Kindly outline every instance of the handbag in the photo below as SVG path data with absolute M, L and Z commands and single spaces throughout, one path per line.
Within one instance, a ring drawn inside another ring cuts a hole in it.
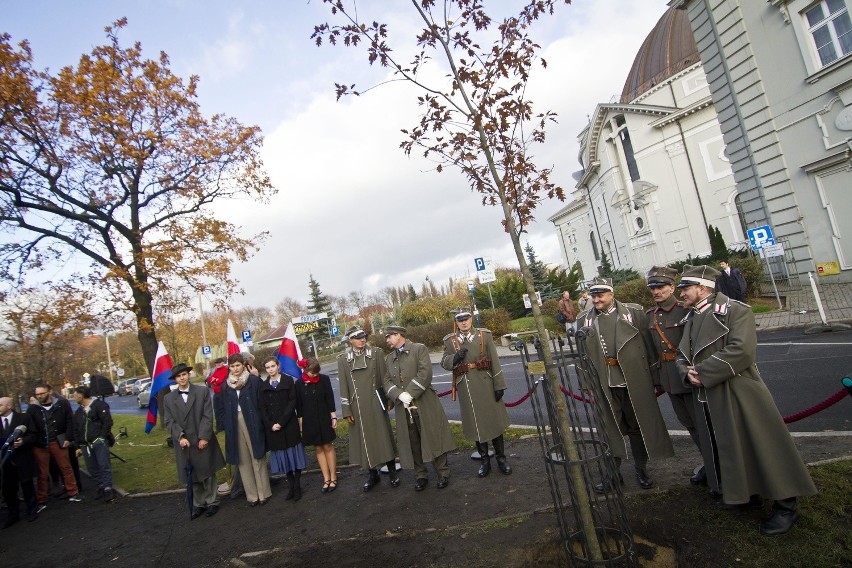
M 559 323 L 563 324 L 567 323 L 567 320 L 565 316 L 561 311 L 556 314 L 556 318 Z

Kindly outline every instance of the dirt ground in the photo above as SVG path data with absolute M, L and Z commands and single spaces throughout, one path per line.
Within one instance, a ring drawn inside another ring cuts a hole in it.
M 305 496 L 299 503 L 284 501 L 285 485 L 275 485 L 270 503 L 250 509 L 244 499 L 226 500 L 217 516 L 190 521 L 184 494 L 119 499 L 109 505 L 95 500 L 91 485 L 86 486 L 87 501 L 77 504 L 54 499 L 36 523 L 21 522 L 0 532 L 0 557 L 4 568 L 19 566 L 183 566 L 204 567 L 230 566 L 276 568 L 281 567 L 357 566 L 414 567 L 543 566 L 560 564 L 562 545 L 539 444 L 535 438 L 506 443 L 514 473 L 506 477 L 495 469 L 485 480 L 476 478 L 477 465 L 468 452 L 451 455 L 451 483 L 447 489 L 437 490 L 434 475 L 426 491 L 414 492 L 412 471 L 403 471 L 401 487 L 393 489 L 383 477 L 381 485 L 365 494 L 361 489 L 365 476 L 359 469 L 347 468 L 339 472 L 339 490 L 329 494 L 320 494 L 321 477 L 315 472 L 303 475 Z M 643 566 L 715 566 L 713 547 L 684 547 L 683 535 L 676 530 L 677 505 L 666 498 L 666 488 L 681 487 L 677 499 L 713 505 L 703 488 L 688 489 L 687 479 L 699 457 L 686 437 L 675 437 L 676 458 L 655 464 L 651 471 L 661 497 L 655 506 L 628 511 Z M 807 463 L 850 453 L 848 438 L 795 438 Z M 631 476 L 626 475 L 625 492 L 640 492 Z

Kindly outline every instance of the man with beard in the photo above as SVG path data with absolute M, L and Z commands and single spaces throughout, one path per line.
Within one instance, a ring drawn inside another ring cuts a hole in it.
M 711 267 L 685 265 L 679 286 L 684 305 L 690 309 L 679 348 L 678 365 L 687 382 L 698 390 L 697 396 L 710 416 L 719 467 L 723 501 L 719 506 L 726 510 L 762 507 L 762 497 L 775 500 L 771 517 L 760 525 L 761 533 L 768 536 L 781 535 L 789 531 L 798 518 L 797 497 L 817 492 L 768 389 L 762 380 L 755 363 L 757 340 L 754 316 L 749 306 L 716 292 L 715 287 L 719 272 Z

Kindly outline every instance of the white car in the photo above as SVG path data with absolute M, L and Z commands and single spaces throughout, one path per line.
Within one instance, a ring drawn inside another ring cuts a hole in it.
M 144 378 L 137 381 L 132 384 L 132 394 L 138 394 L 151 385 L 152 379 L 148 378 Z
M 147 408 L 149 404 L 150 400 L 151 392 L 151 385 L 149 384 L 142 391 L 137 394 L 137 404 L 140 409 Z

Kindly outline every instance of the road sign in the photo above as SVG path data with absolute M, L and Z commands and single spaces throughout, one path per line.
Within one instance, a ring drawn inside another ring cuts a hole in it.
M 312 321 L 310 322 L 298 323 L 294 323 L 294 332 L 298 335 L 309 333 L 319 330 L 319 321 Z
M 122 368 L 118 368 L 116 371 L 117 376 L 119 377 L 123 377 L 125 374 L 125 370 Z
M 467 282 L 468 290 L 472 292 L 474 289 L 474 283 L 471 279 Z
M 758 250 L 762 248 L 766 245 L 771 245 L 775 244 L 773 233 L 769 225 L 765 225 L 763 226 L 747 230 L 747 235 L 753 250 Z
M 202 346 L 202 353 L 203 357 L 208 358 L 212 357 L 212 351 L 211 346 L 207 345 L 203 345 L 205 346 Z
M 485 258 L 481 257 L 479 258 L 475 258 L 474 260 L 477 272 L 478 271 L 482 271 L 486 269 L 486 262 Z
M 337 336 L 339 333 L 339 328 L 336 326 L 332 326 L 330 332 L 331 336 Z
M 774 244 L 769 244 L 765 245 L 760 249 L 760 253 L 761 257 L 766 258 L 779 257 L 784 255 L 784 249 L 782 243 L 776 243 Z
M 243 342 L 246 343 L 250 342 L 252 340 L 251 331 L 249 330 L 242 330 L 241 334 Z
M 524 305 L 527 309 L 531 309 L 532 305 L 528 294 L 523 294 L 523 301 Z M 537 291 L 536 294 L 537 304 L 541 307 L 542 303 L 540 292 Z
M 486 270 L 479 273 L 478 277 L 480 284 L 484 284 L 497 281 L 495 272 L 492 270 Z
M 298 317 L 293 319 L 292 322 L 293 324 L 306 323 L 313 322 L 325 319 L 328 319 L 328 314 L 324 312 L 322 313 L 314 314 Z

